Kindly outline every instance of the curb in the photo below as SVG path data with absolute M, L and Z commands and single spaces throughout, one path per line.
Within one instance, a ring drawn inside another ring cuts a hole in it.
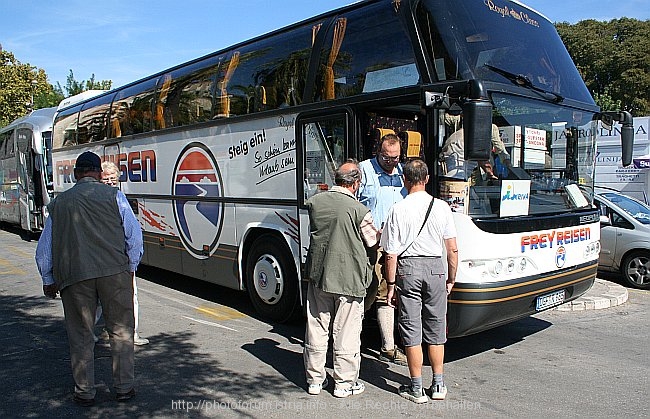
M 588 291 L 576 300 L 563 304 L 555 308 L 555 310 L 562 311 L 578 311 L 603 309 L 617 306 L 625 303 L 628 299 L 628 292 L 627 288 L 612 282 L 596 278 L 594 283 Z

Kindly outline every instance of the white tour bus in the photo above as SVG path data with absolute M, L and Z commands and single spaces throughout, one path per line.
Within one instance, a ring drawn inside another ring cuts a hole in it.
M 457 283 L 449 298 L 449 335 L 462 336 L 502 324 L 577 298 L 593 285 L 599 253 L 599 216 L 592 204 L 596 123 L 603 118 L 623 121 L 625 159 L 632 159 L 628 142 L 632 121 L 628 113 L 600 113 L 550 20 L 522 4 L 514 1 L 368 0 L 335 10 L 177 66 L 59 111 L 54 126 L 55 194 L 72 186 L 75 157 L 89 149 L 120 166 L 122 186 L 144 230 L 145 263 L 228 287 L 248 291 L 252 304 L 263 318 L 282 322 L 300 307 L 304 280 L 302 273 L 309 237 L 305 199 L 333 186 L 333 170 L 348 158 L 372 158 L 379 136 L 392 131 L 403 139 L 403 161 L 416 157 L 424 158 L 431 170 L 430 193 L 448 200 L 455 210 L 460 259 Z M 479 160 L 495 160 L 490 139 L 493 126 L 519 132 L 526 140 L 511 148 L 513 165 L 489 186 L 471 183 L 469 169 Z M 583 155 L 571 154 L 561 168 L 539 162 L 550 152 L 551 133 L 561 124 L 569 132 L 582 131 L 588 144 Z M 463 175 L 453 177 L 438 157 L 448 137 L 462 125 Z
M 50 194 L 52 187 L 52 162 L 50 153 L 51 145 L 53 118 L 56 107 L 33 110 L 29 115 L 20 118 L 0 129 L 0 221 L 15 225 L 28 232 L 37 232 L 42 230 L 46 213 L 46 206 L 50 200 Z

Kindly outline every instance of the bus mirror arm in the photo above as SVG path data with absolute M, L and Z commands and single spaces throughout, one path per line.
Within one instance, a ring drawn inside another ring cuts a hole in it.
M 608 111 L 597 114 L 598 118 L 606 129 L 611 130 L 613 127 L 613 122 L 621 122 L 621 136 L 622 158 L 622 163 L 623 167 L 629 166 L 632 162 L 634 139 L 634 131 L 633 118 L 629 111 Z

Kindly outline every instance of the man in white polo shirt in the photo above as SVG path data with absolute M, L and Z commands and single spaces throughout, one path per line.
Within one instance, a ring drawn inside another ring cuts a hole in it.
M 446 339 L 446 323 L 447 297 L 454 285 L 458 260 L 456 240 L 456 230 L 449 205 L 442 200 L 434 198 L 426 192 L 425 187 L 429 179 L 427 166 L 424 161 L 417 159 L 408 162 L 404 168 L 404 182 L 408 192 L 407 197 L 394 205 L 389 212 L 380 242 L 386 253 L 386 280 L 388 288 L 388 304 L 393 308 L 398 301 L 398 326 L 405 348 L 411 383 L 400 387 L 399 395 L 418 404 L 428 401 L 422 385 L 422 367 L 423 361 L 422 342 L 428 345 L 428 353 L 433 371 L 433 383 L 431 387 L 431 399 L 443 400 L 448 392 L 443 380 L 444 346 Z M 446 249 L 447 270 L 442 257 Z

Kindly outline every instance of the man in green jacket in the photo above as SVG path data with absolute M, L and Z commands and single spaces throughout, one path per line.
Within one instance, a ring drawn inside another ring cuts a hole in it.
M 362 393 L 366 386 L 358 381 L 360 365 L 360 339 L 366 291 L 372 279 L 372 269 L 365 248 L 377 246 L 379 232 L 373 224 L 372 216 L 368 208 L 358 202 L 355 196 L 361 181 L 361 172 L 356 161 L 347 161 L 336 170 L 334 187 L 329 191 L 317 194 L 306 202 L 309 211 L 311 240 L 306 262 L 306 272 L 309 279 L 307 302 L 307 326 L 305 339 L 304 360 L 309 394 L 317 395 L 327 383 L 325 365 L 331 323 L 333 340 L 334 396 L 342 398 Z

